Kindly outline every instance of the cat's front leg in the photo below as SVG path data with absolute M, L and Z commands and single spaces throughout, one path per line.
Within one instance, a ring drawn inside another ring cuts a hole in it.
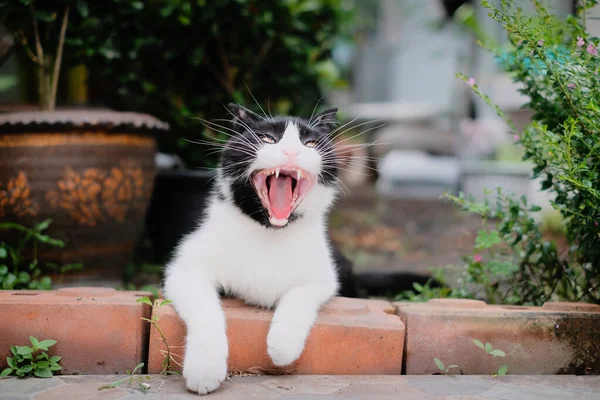
M 320 307 L 332 297 L 334 296 L 337 290 L 337 285 L 333 282 L 329 284 L 312 284 L 294 287 L 282 296 L 276 307 L 267 339 L 267 345 L 268 353 L 275 365 L 282 366 L 288 365 L 295 361 L 301 354 L 304 348 L 307 337 L 315 320 Z
M 186 325 L 187 332 L 183 368 L 183 374 L 188 389 L 201 394 L 206 394 L 217 389 L 226 378 L 227 372 L 228 345 L 227 341 L 225 319 L 216 287 L 212 285 L 204 274 L 201 266 L 193 263 L 184 263 L 183 259 L 175 259 L 173 264 L 169 266 L 165 283 L 165 294 L 172 302 L 179 315 Z

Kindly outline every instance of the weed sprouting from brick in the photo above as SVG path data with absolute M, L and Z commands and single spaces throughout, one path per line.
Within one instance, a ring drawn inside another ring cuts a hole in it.
M 499 349 L 494 349 L 490 343 L 485 343 L 485 344 L 481 341 L 473 338 L 473 343 L 478 347 L 482 349 L 489 355 L 493 357 L 506 357 L 506 353 Z M 434 363 L 439 370 L 442 375 L 446 375 L 450 370 L 455 368 L 459 368 L 459 366 L 455 364 L 449 365 L 447 366 L 437 357 L 433 359 Z M 508 364 L 503 364 L 494 372 L 490 374 L 493 376 L 502 376 L 507 375 L 508 371 Z M 462 368 L 460 370 L 461 376 L 463 373 Z
M 141 319 L 149 323 L 154 326 L 166 348 L 165 355 L 162 366 L 163 368 L 158 376 L 164 376 L 178 374 L 180 374 L 172 369 L 173 356 L 168 341 L 158 323 L 159 321 L 159 312 L 154 312 L 161 307 L 171 303 L 169 299 L 152 301 L 147 297 L 142 297 L 137 300 L 137 302 L 149 305 L 152 308 L 151 319 L 143 317 Z M 98 389 L 99 390 L 116 388 L 127 382 L 130 386 L 135 380 L 138 389 L 145 393 L 148 392 L 151 386 L 148 382 L 154 380 L 156 376 L 140 375 L 135 373 L 139 371 L 146 365 L 142 362 L 137 365 L 132 371 L 127 370 L 127 377 L 103 386 Z
M 0 372 L 0 377 L 4 377 L 14 375 L 20 378 L 24 378 L 30 376 L 35 376 L 41 378 L 49 378 L 53 376 L 55 372 L 63 368 L 58 364 L 62 358 L 58 355 L 50 357 L 46 352 L 50 347 L 56 344 L 57 340 L 44 340 L 40 341 L 31 335 L 29 340 L 32 346 L 10 346 L 12 357 L 7 357 L 7 361 L 8 367 Z

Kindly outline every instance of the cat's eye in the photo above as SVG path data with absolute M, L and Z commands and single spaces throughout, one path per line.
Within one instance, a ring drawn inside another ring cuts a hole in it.
M 275 143 L 275 141 L 272 137 L 265 135 L 264 134 L 261 138 L 262 141 L 266 143 L 271 144 Z
M 316 141 L 309 141 L 305 143 L 305 146 L 311 148 L 315 148 L 316 146 Z

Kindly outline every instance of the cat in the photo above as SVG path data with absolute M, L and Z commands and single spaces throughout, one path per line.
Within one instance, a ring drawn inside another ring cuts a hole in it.
M 227 377 L 228 346 L 224 313 L 221 307 L 219 293 L 234 296 L 251 305 L 275 309 L 267 339 L 267 353 L 276 366 L 286 366 L 297 360 L 303 351 L 305 342 L 321 306 L 338 293 L 339 279 L 326 227 L 327 215 L 338 194 L 337 162 L 332 139 L 335 130 L 337 108 L 328 109 L 307 120 L 296 117 L 264 117 L 239 105 L 231 104 L 227 107 L 233 116 L 228 142 L 222 148 L 214 185 L 202 220 L 194 231 L 182 239 L 166 269 L 163 292 L 172 303 L 187 328 L 183 373 L 188 389 L 203 395 L 216 390 Z

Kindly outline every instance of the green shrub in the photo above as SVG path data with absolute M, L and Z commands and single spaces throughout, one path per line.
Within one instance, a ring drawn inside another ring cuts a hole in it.
M 45 232 L 52 220 L 46 220 L 30 228 L 15 223 L 7 222 L 0 223 L 0 234 L 4 238 L 10 238 L 10 241 L 0 240 L 0 290 L 19 290 L 23 289 L 38 290 L 49 290 L 53 286 L 50 277 L 41 275 L 43 267 L 38 259 L 38 251 L 41 246 L 51 246 L 60 248 L 64 247 L 64 242 L 50 237 Z M 81 270 L 83 264 L 68 264 L 60 266 L 53 263 L 46 263 L 42 265 L 47 268 L 57 270 L 61 275 L 73 270 Z
M 558 254 L 555 244 L 542 238 L 539 225 L 530 214 L 539 211 L 539 207 L 528 205 L 524 198 L 519 201 L 500 192 L 495 206 L 476 203 L 462 197 L 447 196 L 469 211 L 481 214 L 485 222 L 489 219 L 497 220 L 498 226 L 486 226 L 478 235 L 473 255 L 467 257 L 467 269 L 462 289 L 492 302 L 539 305 L 549 300 L 586 301 L 600 303 L 600 104 L 600 88 L 598 38 L 591 37 L 585 27 L 587 9 L 596 4 L 596 0 L 587 0 L 578 9 L 578 16 L 569 16 L 564 21 L 551 14 L 541 2 L 534 1 L 537 18 L 527 16 L 509 0 L 503 0 L 499 9 L 485 1 L 481 3 L 491 10 L 490 17 L 501 24 L 507 32 L 511 47 L 507 51 L 497 47 L 493 49 L 500 63 L 522 87 L 521 92 L 529 97 L 529 102 L 523 106 L 534 111 L 533 122 L 522 132 L 513 132 L 524 151 L 524 159 L 534 163 L 534 176 L 543 180 L 541 189 L 555 194 L 552 206 L 561 213 L 570 247 L 565 254 Z M 495 108 L 499 116 L 504 117 L 504 113 L 465 76 L 460 75 L 486 103 Z M 457 295 L 452 289 L 446 296 Z
M 252 102 L 250 91 L 268 112 L 310 114 L 321 94 L 320 84 L 337 80 L 339 74 L 330 59 L 331 50 L 350 14 L 342 6 L 342 0 L 228 0 L 214 1 L 180 0 L 156 0 L 144 2 L 132 0 L 106 0 L 95 5 L 90 17 L 77 26 L 76 38 L 68 44 L 78 47 L 81 53 L 87 55 L 93 96 L 118 109 L 146 112 L 170 123 L 173 129 L 169 136 L 158 137 L 160 150 L 179 154 L 190 167 L 209 164 L 215 159 L 205 159 L 207 149 L 183 139 L 203 139 L 214 136 L 196 117 L 207 119 L 221 118 L 227 115 L 224 105 L 232 101 L 244 104 Z

